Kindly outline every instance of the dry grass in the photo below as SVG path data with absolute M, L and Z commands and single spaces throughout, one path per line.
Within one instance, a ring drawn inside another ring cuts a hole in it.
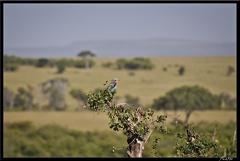
M 18 87 L 26 87 L 28 84 L 34 87 L 35 102 L 43 104 L 46 103 L 46 99 L 44 99 L 40 93 L 39 86 L 41 83 L 52 78 L 59 77 L 67 78 L 70 82 L 69 91 L 74 88 L 79 88 L 87 93 L 96 89 L 104 87 L 102 84 L 114 77 L 116 77 L 120 79 L 117 90 L 117 95 L 120 96 L 120 102 L 124 101 L 124 97 L 127 93 L 132 96 L 140 98 L 140 104 L 143 106 L 152 104 L 154 99 L 164 95 L 165 93 L 174 88 L 184 85 L 199 85 L 208 89 L 213 93 L 218 94 L 221 92 L 226 92 L 236 98 L 236 72 L 228 78 L 226 74 L 228 66 L 233 66 L 236 70 L 236 57 L 232 56 L 233 57 L 164 57 L 150 58 L 156 67 L 155 69 L 148 71 L 134 71 L 135 75 L 131 76 L 127 70 L 120 70 L 108 69 L 101 67 L 102 64 L 110 61 L 114 62 L 118 59 L 110 58 L 93 58 L 97 65 L 90 70 L 90 74 L 88 76 L 84 69 L 68 68 L 66 70 L 63 74 L 56 74 L 57 68 L 37 68 L 30 66 L 21 66 L 17 72 L 4 72 L 4 85 L 16 92 Z M 66 101 L 68 105 L 68 110 L 74 110 L 79 107 L 78 102 L 71 97 L 68 92 L 66 95 Z M 181 65 L 185 66 L 186 71 L 184 76 L 178 76 L 178 69 Z M 167 67 L 167 72 L 162 71 L 163 67 Z
M 72 129 L 80 130 L 85 131 L 93 131 L 97 130 L 102 131 L 110 130 L 108 124 L 109 120 L 106 114 L 102 113 L 98 114 L 99 113 L 89 111 L 67 112 L 32 112 L 4 112 L 4 123 L 10 123 L 18 121 L 32 121 L 36 126 L 40 126 L 48 124 L 55 124 Z M 189 123 L 198 123 L 204 121 L 211 123 L 227 124 L 230 121 L 236 122 L 236 111 L 225 111 L 194 111 L 190 117 Z M 168 124 L 173 121 L 175 114 L 173 111 L 167 111 L 168 117 L 166 123 Z M 180 111 L 176 114 L 181 116 L 177 117 L 181 120 L 185 120 L 185 113 L 182 111 Z M 161 111 L 155 113 L 157 115 L 162 115 L 165 113 Z

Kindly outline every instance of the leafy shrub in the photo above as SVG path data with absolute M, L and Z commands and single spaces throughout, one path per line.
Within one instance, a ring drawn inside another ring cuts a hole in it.
M 19 107 L 23 109 L 23 110 L 27 110 L 31 109 L 33 102 L 33 97 L 34 99 L 32 91 L 33 90 L 31 86 L 28 86 L 28 89 L 22 88 L 24 87 L 19 87 L 18 89 L 18 93 L 16 94 L 14 98 L 14 102 L 13 106 L 18 108 Z
M 178 71 L 178 72 L 180 76 L 184 75 L 185 71 L 185 67 L 183 66 L 181 66 Z
M 58 63 L 57 66 L 57 73 L 60 74 L 64 72 L 65 70 L 65 64 L 61 63 Z
M 4 64 L 4 71 L 8 71 L 13 72 L 17 71 L 19 67 L 19 65 L 15 64 Z
M 176 110 L 174 111 L 181 110 L 185 110 L 186 112 L 186 117 L 185 122 L 187 122 L 192 112 L 196 110 L 215 109 L 220 108 L 221 106 L 221 101 L 219 96 L 214 94 L 210 93 L 208 89 L 201 87 L 197 85 L 193 86 L 188 86 L 184 85 L 186 86 L 179 87 L 167 92 L 165 96 L 155 99 L 154 100 L 152 107 L 157 110 L 161 110 L 160 109 L 164 110 L 168 109 L 169 110 Z
M 151 62 L 150 59 L 144 58 L 134 58 L 133 60 L 119 59 L 118 59 L 116 63 L 117 69 L 130 69 L 135 70 L 140 69 L 149 70 L 155 67 L 154 66 Z
M 35 66 L 38 67 L 44 67 L 48 65 L 48 59 L 46 58 L 42 58 L 38 59 Z
M 70 157 L 128 157 L 121 146 L 125 143 L 125 136 L 116 134 L 115 132 L 109 131 L 91 131 L 85 132 L 71 129 L 54 124 L 50 124 L 37 127 L 31 122 L 27 121 L 21 121 L 23 122 L 6 123 L 4 124 L 3 139 L 3 157 Z M 226 125 L 203 122 L 191 127 L 191 130 L 196 134 L 200 134 L 201 137 L 207 141 L 212 141 L 216 140 L 217 146 L 216 152 L 218 153 L 218 159 L 223 156 L 225 150 L 227 157 L 237 157 L 236 139 L 233 145 L 233 136 L 236 125 L 235 121 L 224 124 Z M 156 145 L 156 157 L 172 157 L 177 156 L 176 142 L 180 146 L 186 146 L 186 142 L 187 137 L 186 132 L 179 123 L 177 126 L 169 126 L 168 128 L 170 132 L 169 135 L 161 135 L 161 138 Z M 144 157 L 152 157 L 152 144 L 146 144 L 143 154 Z M 156 142 L 155 138 L 160 136 L 158 132 L 154 131 L 148 142 Z M 112 153 L 112 147 L 116 145 L 121 145 L 116 148 L 115 153 Z M 213 153 L 207 151 L 208 156 L 211 157 Z M 214 140 L 211 139 L 215 135 Z M 178 138 L 182 135 L 182 139 Z M 187 155 L 183 156 L 187 158 Z

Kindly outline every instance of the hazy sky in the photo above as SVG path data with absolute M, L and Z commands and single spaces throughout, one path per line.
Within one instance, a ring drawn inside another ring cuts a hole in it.
M 169 38 L 203 40 L 214 40 L 228 42 L 236 42 L 236 4 L 232 3 L 213 4 L 207 3 L 206 4 L 200 3 L 199 4 L 173 3 L 166 4 L 160 3 L 153 4 L 143 3 L 144 4 L 136 3 L 131 4 L 115 3 L 110 4 L 104 3 L 100 4 L 94 3 L 75 3 L 52 3 L 54 4 L 47 3 L 33 4 L 21 3 L 17 4 L 11 3 L 4 3 L 4 40 L 4 47 L 36 46 L 44 46 L 67 45 L 73 42 L 81 40 L 108 40 L 131 39 Z

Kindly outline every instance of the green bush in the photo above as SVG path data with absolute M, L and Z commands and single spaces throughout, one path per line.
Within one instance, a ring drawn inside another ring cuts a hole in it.
M 115 136 L 108 132 L 84 132 L 73 130 L 67 128 L 52 124 L 53 125 L 45 125 L 38 128 L 34 126 L 29 122 L 17 122 L 19 123 L 5 124 L 4 127 L 4 151 L 3 156 L 6 157 L 116 157 L 123 156 L 123 152 L 119 152 L 113 153 L 111 151 L 113 146 L 118 142 L 123 142 L 124 138 L 123 137 Z
M 209 90 L 203 87 L 197 85 L 193 86 L 188 86 L 184 85 L 184 86 L 176 88 L 166 93 L 166 95 L 158 98 L 153 101 L 152 107 L 157 110 L 176 110 L 174 111 L 181 110 L 185 110 L 186 112 L 186 117 L 185 122 L 188 122 L 190 116 L 193 111 L 198 110 L 215 109 L 219 109 L 221 106 L 221 100 L 219 96 L 211 93 Z
M 140 69 L 149 70 L 153 68 L 154 68 L 154 66 L 151 62 L 150 59 L 146 58 L 135 58 L 132 60 L 120 59 L 119 58 L 116 62 L 117 69 L 130 69 L 135 70 Z
M 6 64 L 5 62 L 4 67 L 4 71 L 7 71 L 14 72 L 18 70 L 19 66 L 18 64 Z
M 64 72 L 65 70 L 65 64 L 61 63 L 58 63 L 57 66 L 57 73 L 60 74 Z
M 42 58 L 38 59 L 35 66 L 38 67 L 44 67 L 48 65 L 48 59 L 46 58 Z
M 79 68 L 85 68 L 85 61 L 83 60 L 77 60 L 76 62 L 75 60 L 74 67 Z M 88 60 L 89 62 L 89 67 L 92 68 L 95 64 L 96 63 L 92 60 Z
M 3 157 L 76 157 L 127 157 L 126 154 L 125 149 L 120 146 L 126 144 L 126 137 L 111 131 L 99 131 L 85 132 L 71 129 L 53 124 L 46 125 L 38 127 L 34 126 L 34 124 L 28 121 L 22 121 L 24 122 L 4 123 L 3 140 Z M 235 158 L 237 155 L 237 151 L 236 139 L 233 145 L 233 136 L 236 126 L 236 122 L 230 122 L 225 125 L 203 122 L 198 124 L 197 124 L 191 128 L 195 133 L 199 133 L 203 139 L 211 140 L 213 135 L 217 144 L 217 148 L 218 158 L 224 155 L 224 151 L 226 151 L 226 156 Z M 156 143 L 156 157 L 173 157 L 177 156 L 177 151 L 174 147 L 178 144 L 184 146 L 186 145 L 184 140 L 187 136 L 185 131 L 182 125 L 179 124 L 175 126 L 169 126 L 168 128 L 170 132 L 169 135 L 160 135 L 161 139 L 157 145 Z M 145 148 L 143 151 L 143 157 L 152 157 L 153 151 L 150 144 L 146 144 Z M 148 142 L 155 142 L 155 137 L 159 137 L 159 132 L 154 131 Z M 116 145 L 116 151 L 112 154 L 112 147 Z M 178 136 L 182 135 L 182 141 Z M 210 154 L 209 150 L 208 154 Z
M 185 71 L 185 67 L 183 66 L 181 66 L 178 71 L 178 72 L 180 76 L 184 75 Z
M 33 90 L 31 86 L 28 86 L 28 89 L 22 88 L 24 87 L 20 87 L 19 86 L 18 91 L 14 98 L 14 102 L 13 106 L 16 108 L 22 108 L 24 110 L 28 110 L 32 108 L 33 102 L 34 97 L 33 96 L 32 90 Z

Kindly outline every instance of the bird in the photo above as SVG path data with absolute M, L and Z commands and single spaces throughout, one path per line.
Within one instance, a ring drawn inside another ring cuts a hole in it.
M 112 78 L 112 79 L 109 86 L 111 87 L 109 88 L 111 92 L 112 91 L 114 90 L 118 87 L 117 86 L 118 81 L 121 81 L 117 78 Z

